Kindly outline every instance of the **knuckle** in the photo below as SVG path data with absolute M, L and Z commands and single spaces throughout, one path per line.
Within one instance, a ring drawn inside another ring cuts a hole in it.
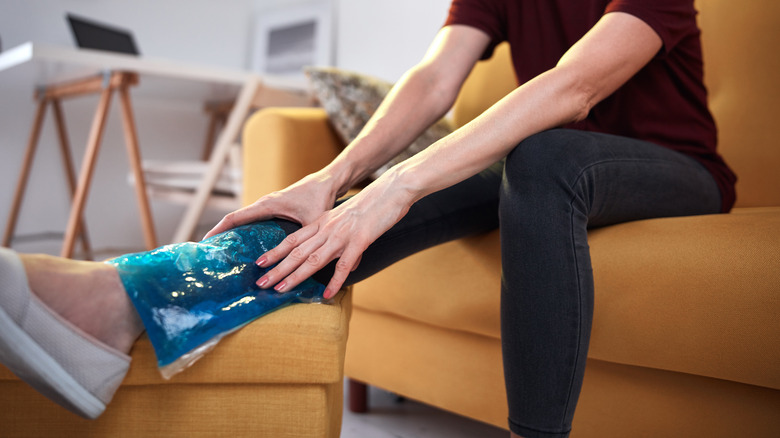
M 293 233 L 293 234 L 288 235 L 284 240 L 285 243 L 291 246 L 297 246 L 299 241 L 299 240 L 297 235 Z
M 271 249 L 264 254 L 264 257 L 266 257 L 266 264 L 262 267 L 269 268 L 273 268 L 274 265 L 279 261 L 277 257 L 278 257 L 278 251 L 275 249 Z
M 222 223 L 227 226 L 232 226 L 235 222 L 236 213 L 234 212 L 230 212 L 232 213 L 228 213 L 222 220 Z
M 351 271 L 352 265 L 348 262 L 346 260 L 340 259 L 337 262 L 334 270 L 340 273 L 348 273 Z
M 303 251 L 300 247 L 296 247 L 290 252 L 291 253 L 287 256 L 295 261 L 299 261 L 304 259 L 305 255 Z
M 320 262 L 321 260 L 321 256 L 317 253 L 312 253 L 307 257 L 306 261 L 311 265 L 317 266 Z

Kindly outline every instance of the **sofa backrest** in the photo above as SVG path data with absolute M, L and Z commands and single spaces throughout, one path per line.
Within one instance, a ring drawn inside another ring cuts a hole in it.
M 705 63 L 705 81 L 709 90 L 710 106 L 719 128 L 719 151 L 738 175 L 737 192 L 737 205 L 742 207 L 765 206 L 780 206 L 780 138 L 777 133 L 780 122 L 780 40 L 780 0 L 697 0 L 696 4 L 700 11 L 699 22 L 701 28 Z
M 737 192 L 737 207 L 780 206 L 780 129 L 775 128 L 776 123 L 780 126 L 780 12 L 780 0 L 696 0 L 702 36 L 705 65 L 705 82 L 709 90 L 710 106 L 719 128 L 719 151 L 738 175 Z M 461 126 L 485 110 L 515 87 L 515 80 L 507 44 L 502 44 L 490 60 L 479 63 L 467 80 L 453 110 L 453 121 L 457 126 Z
M 490 59 L 477 63 L 464 84 L 453 108 L 452 116 L 454 124 L 459 127 L 467 123 L 479 115 L 515 88 L 517 83 L 511 61 L 511 57 L 508 44 L 504 42 L 495 49 L 494 55 Z

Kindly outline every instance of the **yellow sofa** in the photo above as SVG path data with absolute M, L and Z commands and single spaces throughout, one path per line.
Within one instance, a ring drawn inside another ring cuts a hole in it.
M 739 175 L 737 207 L 731 214 L 638 221 L 592 231 L 590 239 L 596 287 L 596 310 L 584 387 L 574 422 L 574 436 L 707 436 L 776 436 L 780 430 L 780 236 L 780 143 L 773 128 L 780 113 L 779 57 L 780 39 L 780 3 L 775 0 L 698 0 L 711 105 L 720 129 L 720 150 Z M 500 346 L 499 319 L 500 266 L 497 231 L 481 236 L 459 240 L 419 253 L 354 286 L 353 310 L 344 372 L 351 378 L 503 428 L 507 423 Z M 247 144 L 247 170 L 259 175 L 252 184 L 250 197 L 281 188 L 324 165 L 343 147 L 320 109 L 267 109 L 250 119 L 246 132 L 261 140 L 266 159 L 252 158 L 254 144 Z M 505 46 L 492 61 L 481 63 L 469 79 L 454 109 L 454 122 L 460 126 L 515 86 Z
M 151 345 L 145 335 L 136 343 L 132 352 L 133 361 L 128 375 L 104 414 L 94 421 L 84 419 L 69 412 L 40 395 L 0 365 L 0 438 L 89 437 L 120 438 L 156 437 L 251 438 L 338 438 L 341 428 L 344 357 L 350 311 L 351 293 L 340 293 L 333 305 L 306 304 L 294 305 L 271 313 L 221 341 L 214 350 L 190 368 L 168 381 L 160 377 Z
M 596 286 L 596 307 L 586 379 L 574 423 L 574 437 L 726 436 L 775 437 L 780 429 L 780 258 L 780 141 L 773 137 L 775 117 L 780 115 L 780 87 L 777 81 L 780 4 L 774 0 L 698 0 L 712 108 L 720 128 L 721 151 L 739 175 L 737 208 L 727 215 L 648 220 L 614 226 L 592 232 L 590 238 Z M 501 427 L 506 427 L 506 408 L 501 361 L 498 314 L 500 269 L 496 232 L 457 241 L 416 254 L 355 286 L 353 293 L 341 294 L 335 306 L 296 305 L 268 316 L 229 337 L 191 369 L 165 382 L 157 373 L 150 344 L 144 337 L 134 346 L 132 370 L 106 413 L 96 421 L 82 420 L 43 398 L 0 366 L 0 437 L 79 436 L 337 437 L 340 431 L 343 369 L 350 378 Z M 245 202 L 286 186 L 329 162 L 343 147 L 321 109 L 266 109 L 249 119 L 244 132 Z M 498 99 L 514 85 L 505 47 L 492 60 L 481 64 L 470 78 L 454 109 L 454 123 L 462 124 Z

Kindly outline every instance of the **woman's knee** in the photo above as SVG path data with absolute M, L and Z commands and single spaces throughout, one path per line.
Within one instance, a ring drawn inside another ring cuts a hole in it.
M 583 157 L 584 144 L 588 142 L 578 131 L 563 129 L 554 129 L 535 134 L 520 142 L 507 156 L 505 167 L 505 179 L 546 179 L 565 172 L 570 172 L 575 168 L 580 167 L 576 163 L 581 161 Z
M 542 132 L 529 137 L 517 145 L 507 156 L 505 166 L 501 193 L 502 197 L 513 196 L 526 196 L 530 193 L 549 193 L 558 189 L 565 189 L 582 169 L 583 151 L 583 140 L 576 131 L 557 129 Z

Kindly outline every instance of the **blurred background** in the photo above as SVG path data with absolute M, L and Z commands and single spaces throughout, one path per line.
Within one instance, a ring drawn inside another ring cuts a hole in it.
M 64 15 L 71 13 L 131 30 L 142 56 L 234 70 L 257 70 L 258 28 L 272 18 L 306 8 L 319 8 L 328 22 L 328 64 L 394 81 L 423 56 L 429 43 L 445 20 L 450 0 L 395 0 L 391 2 L 356 0 L 230 0 L 134 0 L 1 0 L 0 5 L 0 39 L 4 52 L 26 42 L 68 47 L 76 46 Z M 85 217 L 96 258 L 145 249 L 134 193 L 127 179 L 128 168 L 118 104 L 114 97 L 86 209 Z M 58 149 L 52 114 L 48 111 L 12 246 L 19 251 L 58 254 L 69 213 L 69 197 Z M 136 97 L 131 90 L 142 158 L 156 160 L 194 160 L 200 157 L 208 121 L 202 105 L 147 95 Z M 23 70 L 9 69 L 0 73 L 0 228 L 4 230 L 35 111 L 34 93 L 37 79 Z M 63 101 L 67 128 L 77 170 L 80 164 L 98 97 L 91 95 Z M 169 243 L 185 207 L 152 199 L 151 205 L 159 244 Z M 225 212 L 210 210 L 200 218 L 199 232 L 210 228 Z

